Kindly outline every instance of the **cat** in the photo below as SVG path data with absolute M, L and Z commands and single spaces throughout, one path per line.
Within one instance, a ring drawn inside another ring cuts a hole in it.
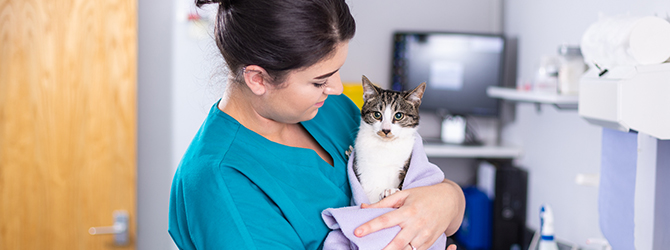
M 425 82 L 421 84 L 412 90 L 400 92 L 391 90 L 385 90 L 373 84 L 364 74 L 362 78 L 364 104 L 361 109 L 361 124 L 355 141 L 353 169 L 360 183 L 368 198 L 370 203 L 374 203 L 402 189 L 404 178 L 408 170 L 419 122 L 419 108 L 426 86 Z

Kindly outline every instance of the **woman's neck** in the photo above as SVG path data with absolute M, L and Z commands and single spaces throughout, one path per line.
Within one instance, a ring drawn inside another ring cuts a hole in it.
M 289 124 L 276 121 L 262 116 L 254 106 L 253 103 L 255 97 L 249 89 L 242 87 L 237 83 L 229 81 L 224 95 L 218 105 L 219 109 L 232 117 L 245 127 L 272 141 L 285 144 L 286 138 L 290 138 L 294 128 L 297 124 Z
M 254 104 L 255 95 L 247 88 L 240 86 L 233 82 L 229 82 L 225 94 L 217 106 L 221 111 L 231 116 L 248 129 L 253 131 L 271 141 L 288 146 L 306 148 L 314 150 L 323 160 L 332 166 L 333 162 L 332 158 L 318 143 L 309 133 L 306 129 L 299 124 L 295 123 L 283 123 L 267 118 L 260 114 Z

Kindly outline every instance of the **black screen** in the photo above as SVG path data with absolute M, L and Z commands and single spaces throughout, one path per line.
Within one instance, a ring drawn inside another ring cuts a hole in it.
M 456 115 L 498 116 L 498 100 L 487 96 L 486 89 L 490 86 L 500 86 L 502 81 L 502 69 L 504 50 L 504 37 L 497 35 L 454 33 L 423 33 L 399 32 L 394 34 L 392 81 L 393 90 L 408 90 L 414 88 L 423 82 L 427 82 L 427 88 L 424 94 L 421 106 L 421 110 L 443 110 L 450 114 Z

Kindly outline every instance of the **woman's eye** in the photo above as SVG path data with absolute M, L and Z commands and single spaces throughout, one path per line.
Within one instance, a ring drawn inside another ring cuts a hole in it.
M 313 83 L 313 84 L 315 87 L 320 88 L 325 87 L 327 83 L 327 81 L 323 81 L 325 82 Z
M 381 117 L 381 113 L 379 112 L 374 112 L 373 117 L 376 119 L 380 119 Z
M 404 116 L 404 114 L 399 112 L 397 113 L 396 113 L 394 117 L 396 121 L 397 120 L 401 120 Z

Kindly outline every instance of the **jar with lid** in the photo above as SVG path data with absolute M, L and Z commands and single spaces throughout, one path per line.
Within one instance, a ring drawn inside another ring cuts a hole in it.
M 580 47 L 576 46 L 561 45 L 558 50 L 560 60 L 560 64 L 558 74 L 558 92 L 561 94 L 577 95 L 579 91 L 579 81 L 583 73 L 586 71 L 587 67 L 581 53 Z

